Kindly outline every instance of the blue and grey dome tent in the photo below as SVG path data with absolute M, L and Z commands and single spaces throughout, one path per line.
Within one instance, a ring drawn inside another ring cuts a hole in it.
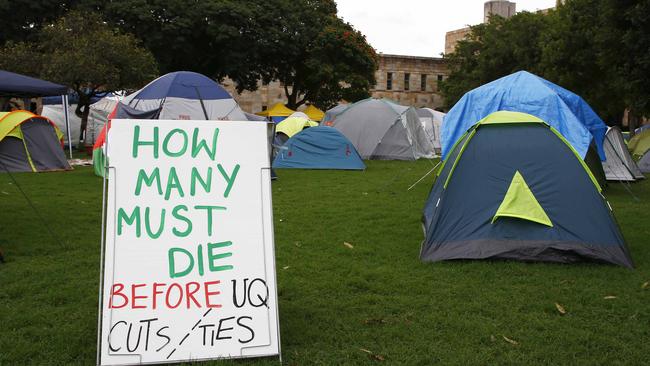
M 138 91 L 124 98 L 125 99 L 120 102 L 136 110 L 145 111 L 160 109 L 160 119 L 183 120 L 227 120 L 244 121 L 248 120 L 237 103 L 223 87 L 213 80 L 202 74 L 186 71 L 179 71 L 166 74 L 154 80 Z
M 629 267 L 633 265 L 624 240 L 609 205 L 601 194 L 601 188 L 593 175 L 576 151 L 558 131 L 540 119 L 528 114 L 502 111 L 488 115 L 467 131 L 450 150 L 437 173 L 437 179 L 426 202 L 423 214 L 425 237 L 421 250 L 421 259 L 425 261 L 437 261 L 453 259 L 508 259 L 570 263 L 580 261 L 604 262 Z
M 325 126 L 318 126 L 305 129 L 292 137 L 281 147 L 273 162 L 272 168 L 330 169 L 353 170 L 365 170 L 365 165 L 354 146 L 344 135 L 334 128 Z

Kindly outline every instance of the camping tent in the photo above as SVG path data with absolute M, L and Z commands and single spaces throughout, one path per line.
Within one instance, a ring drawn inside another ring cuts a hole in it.
M 43 117 L 24 110 L 0 113 L 0 172 L 38 172 L 58 170 L 67 170 L 71 169 L 65 157 L 62 142 L 63 135 L 54 123 Z
M 607 130 L 607 126 L 581 97 L 542 78 L 525 71 L 520 71 L 483 85 L 466 93 L 453 107 L 445 117 L 441 135 L 442 143 L 442 155 L 445 159 L 455 142 L 477 121 L 494 112 L 501 110 L 522 112 L 531 114 L 542 119 L 558 130 L 575 149 L 584 160 L 591 144 L 595 143 L 600 160 L 605 160 L 605 154 L 603 148 L 604 137 Z
M 302 117 L 297 116 L 293 117 L 293 116 L 285 119 L 277 124 L 276 129 L 275 128 L 276 133 L 283 133 L 290 138 L 304 129 L 310 127 L 318 126 L 318 123 Z
M 273 162 L 273 168 L 331 169 L 354 170 L 365 170 L 365 165 L 358 153 L 350 141 L 337 130 L 331 127 L 321 126 L 309 128 L 298 133 L 288 140 L 280 149 Z
M 6 71 L 0 70 L 0 97 L 19 98 L 30 98 L 50 96 L 60 95 L 63 103 L 67 105 L 67 87 L 62 85 Z M 66 134 L 70 137 L 70 132 L 68 118 L 68 113 L 65 113 L 65 118 Z M 69 143 L 70 158 L 72 155 L 72 145 Z
M 244 111 L 244 114 L 247 120 L 250 121 L 267 121 L 267 118 L 262 116 L 259 116 L 255 114 L 249 113 Z
M 604 148 L 607 159 L 602 164 L 607 180 L 618 181 L 632 181 L 644 178 L 644 176 L 637 165 L 631 157 L 624 140 L 622 133 L 618 127 L 610 127 L 606 134 L 604 142 Z
M 593 261 L 611 263 L 629 267 L 633 266 L 624 239 L 596 180 L 579 155 L 557 130 L 538 118 L 528 114 L 513 112 L 498 112 L 489 115 L 478 122 L 464 134 L 450 150 L 437 174 L 437 178 L 426 202 L 423 214 L 425 234 L 420 256 L 423 261 L 437 261 L 453 259 L 484 259 L 488 258 L 559 262 Z
M 282 103 L 277 103 L 269 109 L 261 112 L 256 113 L 257 115 L 262 116 L 269 118 L 273 122 L 277 123 L 281 121 L 289 116 L 295 112 L 295 111 L 288 108 Z
M 237 103 L 227 91 L 213 80 L 201 74 L 187 71 L 180 71 L 166 74 L 154 80 L 138 91 L 124 98 L 122 103 L 136 110 L 143 111 L 154 110 L 160 108 L 159 119 L 184 120 L 232 120 L 243 121 L 247 120 L 243 112 Z
M 337 116 L 350 106 L 350 104 L 342 103 L 326 111 L 325 115 L 324 116 L 321 121 L 322 125 L 331 126 L 332 122 L 336 116 Z
M 354 145 L 357 150 L 364 159 L 405 160 L 411 160 L 433 156 L 433 146 L 427 137 L 421 124 L 415 108 L 403 106 L 388 100 L 369 98 L 353 104 L 346 109 L 331 121 L 331 126 L 342 132 Z
M 417 112 L 424 129 L 436 152 L 439 153 L 441 149 L 440 138 L 440 132 L 443 120 L 445 113 L 441 112 L 428 108 L 418 108 Z
M 116 96 L 107 96 L 90 105 L 86 130 L 86 134 L 85 143 L 93 144 L 107 120 L 108 115 L 115 107 L 120 98 Z M 48 104 L 43 106 L 41 114 L 51 120 L 61 129 L 65 129 L 65 123 L 64 108 L 62 104 Z M 80 136 L 81 119 L 73 112 L 76 108 L 76 104 L 69 105 L 69 122 L 71 133 L 71 137 L 73 145 L 78 145 Z M 64 141 L 67 143 L 67 136 Z
M 650 129 L 650 124 L 646 124 L 639 127 L 634 130 L 635 134 L 637 134 Z
M 308 117 L 308 118 L 314 121 L 320 122 L 326 114 L 323 111 L 311 104 L 303 111 Z
M 643 173 L 650 173 L 650 130 L 645 130 L 638 134 L 634 135 L 627 145 L 634 158 L 638 159 L 637 164 L 640 169 Z
M 138 91 L 126 97 L 118 103 L 108 119 L 118 118 L 135 119 L 208 120 L 229 120 L 244 121 L 248 120 L 245 115 L 231 95 L 216 82 L 201 74 L 193 72 L 180 71 L 164 75 L 154 80 Z M 102 176 L 105 159 L 104 148 L 107 127 L 111 125 L 109 121 L 102 129 L 97 138 L 93 147 L 93 162 L 96 174 Z

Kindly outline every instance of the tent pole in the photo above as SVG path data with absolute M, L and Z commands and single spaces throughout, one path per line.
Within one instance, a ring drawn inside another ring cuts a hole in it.
M 62 101 L 65 121 L 66 131 L 68 142 L 69 156 L 71 160 L 72 158 L 72 151 L 71 134 L 69 122 L 68 99 L 68 95 L 66 94 L 62 96 Z

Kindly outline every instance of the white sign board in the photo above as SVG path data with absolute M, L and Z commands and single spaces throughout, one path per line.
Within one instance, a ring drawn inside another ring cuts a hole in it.
M 105 234 L 98 351 L 98 365 L 143 364 L 276 355 L 280 354 L 267 129 L 267 124 L 248 122 L 139 120 L 113 120 L 107 139 L 108 171 Z

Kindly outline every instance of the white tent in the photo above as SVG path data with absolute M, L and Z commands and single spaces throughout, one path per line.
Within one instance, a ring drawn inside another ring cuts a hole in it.
M 342 132 L 353 144 L 363 159 L 404 160 L 413 160 L 425 157 L 433 157 L 434 149 L 423 128 L 415 108 L 400 105 L 388 100 L 370 98 L 358 102 L 351 105 L 329 122 L 331 126 Z
M 443 119 L 445 113 L 441 112 L 428 108 L 417 108 L 418 115 L 428 137 L 432 143 L 436 153 L 440 153 L 441 148 L 440 135 Z
M 291 115 L 287 117 L 287 119 L 289 118 L 296 117 L 309 120 L 310 119 L 308 115 L 302 112 L 298 111 L 291 114 Z
M 218 83 L 204 75 L 198 73 L 186 71 L 179 71 L 166 74 L 154 80 L 138 91 L 125 97 L 121 103 L 139 111 L 148 111 L 160 109 L 158 119 L 186 120 L 223 120 L 244 121 L 248 120 L 244 113 L 230 94 Z
M 644 178 L 644 176 L 639 168 L 632 158 L 625 144 L 622 133 L 618 127 L 609 127 L 606 134 L 603 145 L 607 160 L 602 163 L 607 180 L 614 181 L 632 181 Z
M 120 97 L 114 96 L 110 96 L 101 99 L 95 103 L 91 104 L 87 122 L 85 144 L 94 144 L 95 140 L 106 122 L 108 116 L 112 111 Z M 52 105 L 44 105 L 41 114 L 55 123 L 60 130 L 65 131 L 65 112 L 62 104 L 56 104 Z M 74 146 L 79 144 L 81 120 L 74 112 L 77 106 L 76 104 L 72 104 L 68 109 L 71 140 Z M 67 143 L 67 136 L 64 136 L 66 145 Z

